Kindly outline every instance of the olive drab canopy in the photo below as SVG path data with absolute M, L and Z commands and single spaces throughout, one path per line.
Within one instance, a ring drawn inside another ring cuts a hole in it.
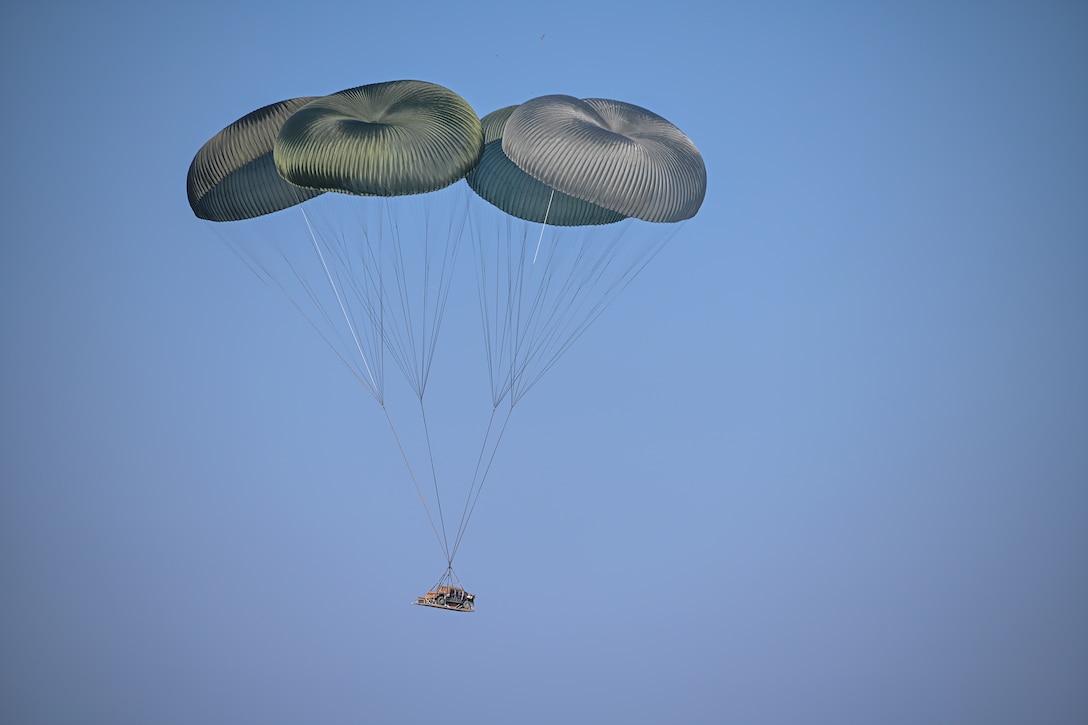
M 651 222 L 678 222 L 696 215 L 705 195 L 706 173 L 704 162 L 693 142 L 673 124 L 646 109 L 620 101 L 593 98 L 582 100 L 567 95 L 549 95 L 532 99 L 515 108 L 507 119 L 502 138 L 502 150 L 520 169 L 552 188 L 620 214 Z
M 284 180 L 277 171 L 273 159 L 273 146 L 280 128 L 288 117 L 318 97 L 302 97 L 271 104 L 250 113 L 231 124 L 207 141 L 194 157 L 187 175 L 188 200 L 197 217 L 215 222 L 238 221 L 268 214 L 293 206 L 321 194 L 319 189 L 302 189 Z
M 281 128 L 274 149 L 275 164 L 282 177 L 299 186 L 362 195 L 396 196 L 426 193 L 441 189 L 463 178 L 478 162 L 483 148 L 481 124 L 477 114 L 465 100 L 447 88 L 423 81 L 407 80 L 364 85 L 319 98 L 294 113 Z
M 562 193 L 535 179 L 517 167 L 502 150 L 503 130 L 507 120 L 517 106 L 509 106 L 490 113 L 482 119 L 485 146 L 479 164 L 466 178 L 469 185 L 479 196 L 510 215 L 529 221 L 557 226 L 596 225 L 613 223 L 623 219 L 624 215 Z

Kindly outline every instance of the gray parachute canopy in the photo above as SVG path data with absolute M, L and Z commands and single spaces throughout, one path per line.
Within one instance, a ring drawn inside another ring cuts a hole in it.
M 463 178 L 479 161 L 483 145 L 480 120 L 469 104 L 459 95 L 439 85 L 421 81 L 403 80 L 360 86 L 319 98 L 296 112 L 283 125 L 274 146 L 274 162 L 282 177 L 299 186 L 354 194 L 392 196 L 425 193 L 441 189 Z
M 498 208 L 513 216 L 530 221 L 558 226 L 599 225 L 613 223 L 625 218 L 623 214 L 608 210 L 556 190 L 522 171 L 502 152 L 503 132 L 506 121 L 518 106 L 510 106 L 494 111 L 483 118 L 484 150 L 478 165 L 465 179 L 477 194 Z
M 502 134 L 502 151 L 517 167 L 549 187 L 617 213 L 651 222 L 677 222 L 694 216 L 704 199 L 706 187 L 706 168 L 698 149 L 684 133 L 665 119 L 639 106 L 608 99 L 579 99 L 564 95 L 549 95 L 533 99 L 516 107 L 510 114 Z
M 275 212 L 302 202 L 321 194 L 321 190 L 299 188 L 284 180 L 277 171 L 273 159 L 274 142 L 285 119 L 318 97 L 302 97 L 271 104 L 250 113 L 226 127 L 204 144 L 192 161 L 187 176 L 188 201 L 197 217 L 218 222 L 243 220 Z

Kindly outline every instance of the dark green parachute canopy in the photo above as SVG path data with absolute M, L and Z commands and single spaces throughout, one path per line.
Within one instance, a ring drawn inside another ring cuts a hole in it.
M 285 181 L 276 170 L 272 153 L 275 140 L 284 121 L 296 111 L 318 97 L 303 97 L 278 102 L 253 111 L 225 128 L 205 143 L 195 156 L 188 171 L 187 188 L 189 202 L 197 217 L 218 222 L 243 220 L 279 211 L 319 195 L 321 190 L 299 188 Z
M 478 165 L 466 178 L 469 185 L 479 196 L 512 216 L 534 222 L 560 226 L 595 225 L 614 223 L 626 217 L 622 214 L 611 211 L 560 192 L 537 180 L 520 169 L 502 151 L 504 125 L 517 106 L 509 106 L 492 112 L 483 118 L 484 150 Z
M 638 106 L 608 99 L 580 99 L 563 95 L 549 95 L 533 99 L 515 108 L 507 120 L 502 138 L 502 151 L 516 166 L 550 187 L 620 214 L 652 222 L 677 222 L 695 216 L 705 196 L 706 168 L 698 149 L 682 131 L 660 116 Z
M 282 177 L 299 186 L 354 194 L 390 196 L 426 193 L 444 188 L 464 177 L 479 161 L 483 145 L 480 120 L 469 104 L 459 95 L 439 85 L 421 81 L 403 80 L 360 86 L 319 98 L 296 112 L 283 125 L 274 146 L 274 162 Z

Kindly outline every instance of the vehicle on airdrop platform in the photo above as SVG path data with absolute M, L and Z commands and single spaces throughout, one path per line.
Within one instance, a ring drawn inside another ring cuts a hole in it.
M 449 585 L 440 585 L 423 596 L 417 598 L 414 604 L 428 606 L 455 611 L 470 612 L 474 611 L 474 595 L 467 592 L 461 587 Z

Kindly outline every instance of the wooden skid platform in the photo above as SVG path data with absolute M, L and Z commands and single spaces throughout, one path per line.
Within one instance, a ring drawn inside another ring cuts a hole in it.
M 416 605 L 433 607 L 457 612 L 473 612 L 474 608 L 445 603 L 441 604 L 434 600 L 425 599 L 421 597 L 414 602 Z

